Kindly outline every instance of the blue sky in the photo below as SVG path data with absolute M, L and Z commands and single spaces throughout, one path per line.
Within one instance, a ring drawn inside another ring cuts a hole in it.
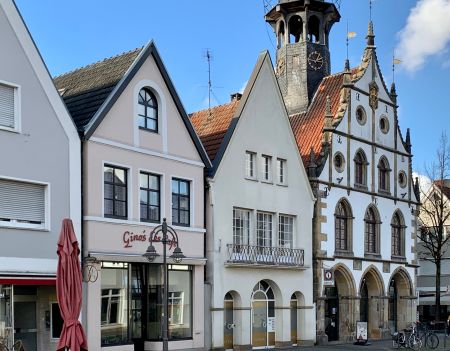
M 207 65 L 204 54 L 208 47 L 213 55 L 212 64 L 213 104 L 228 103 L 230 93 L 240 91 L 249 77 L 259 52 L 268 48 L 274 60 L 275 38 L 271 29 L 264 21 L 264 11 L 263 0 L 175 0 L 171 1 L 129 0 L 84 0 L 70 1 L 42 0 L 16 0 L 17 5 L 52 75 L 56 75 L 143 45 L 150 39 L 154 40 L 187 111 L 191 112 L 207 107 L 208 83 Z M 450 31 L 450 0 L 374 0 L 372 15 L 376 37 L 377 52 L 386 83 L 390 86 L 392 79 L 392 54 L 395 47 L 397 57 L 404 61 L 397 67 L 396 80 L 399 106 L 399 122 L 404 136 L 407 127 L 411 128 L 415 171 L 423 171 L 424 162 L 434 158 L 441 130 L 450 133 L 450 55 L 449 51 Z M 349 56 L 352 67 L 359 63 L 365 44 L 369 12 L 368 0 L 342 0 L 340 9 L 342 18 L 340 23 L 334 25 L 330 39 L 332 72 L 342 71 L 346 54 L 345 42 L 347 19 L 349 23 L 349 30 L 358 34 L 350 41 Z M 276 5 L 277 0 L 266 1 Z

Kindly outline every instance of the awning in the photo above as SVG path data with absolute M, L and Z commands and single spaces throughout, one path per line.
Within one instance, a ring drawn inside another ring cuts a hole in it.
M 0 284 L 3 285 L 32 285 L 37 286 L 35 285 L 55 286 L 56 284 L 56 277 L 32 277 L 28 276 L 20 277 L 15 277 L 11 276 L 13 277 L 0 277 Z

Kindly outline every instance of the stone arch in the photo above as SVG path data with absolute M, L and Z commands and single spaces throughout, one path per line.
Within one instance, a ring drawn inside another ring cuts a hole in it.
M 289 39 L 289 43 L 297 43 L 303 40 L 303 22 L 302 18 L 298 15 L 294 15 L 289 18 L 288 27 Z
M 323 326 L 319 326 L 318 329 L 323 329 L 329 341 L 337 340 L 348 341 L 352 340 L 353 336 L 355 321 L 354 317 L 355 309 L 354 300 L 355 302 L 356 288 L 354 278 L 349 268 L 345 264 L 339 263 L 332 268 L 334 275 L 335 287 L 324 287 L 324 296 L 325 300 L 324 311 L 325 317 Z
M 413 285 L 411 277 L 403 267 L 399 267 L 393 271 L 389 280 L 389 284 L 386 291 L 389 298 L 388 303 L 388 313 L 389 327 L 391 331 L 402 330 L 415 320 L 415 300 L 413 294 Z
M 310 42 L 319 43 L 321 40 L 321 26 L 320 19 L 315 15 L 311 15 L 308 19 L 308 39 Z
M 368 337 L 378 339 L 382 337 L 385 328 L 384 311 L 384 290 L 385 292 L 384 282 L 381 274 L 378 269 L 373 264 L 366 268 L 366 269 L 361 277 L 359 288 L 360 303 L 359 306 L 359 320 L 368 322 Z

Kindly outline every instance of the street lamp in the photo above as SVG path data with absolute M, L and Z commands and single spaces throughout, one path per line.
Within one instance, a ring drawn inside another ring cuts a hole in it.
M 143 255 L 149 262 L 153 262 L 157 256 L 159 256 L 152 242 L 161 242 L 163 245 L 163 270 L 164 284 L 163 307 L 163 351 L 168 351 L 168 275 L 167 258 L 166 254 L 167 250 L 166 246 L 168 245 L 171 247 L 176 245 L 172 255 L 168 256 L 176 263 L 180 263 L 185 257 L 179 246 L 178 236 L 175 230 L 171 227 L 167 225 L 166 218 L 164 218 L 162 224 L 154 228 L 149 237 L 150 244 L 146 251 Z M 162 238 L 158 235 L 162 232 Z

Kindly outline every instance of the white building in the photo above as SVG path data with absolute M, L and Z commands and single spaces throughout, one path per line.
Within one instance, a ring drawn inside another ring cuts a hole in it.
M 0 134 L 0 240 L 0 345 L 6 344 L 11 350 L 14 343 L 22 344 L 27 351 L 55 351 L 62 326 L 56 295 L 57 244 L 63 218 L 71 218 L 80 242 L 81 226 L 81 196 L 80 141 L 75 127 L 55 87 L 43 61 L 13 1 L 9 0 L 0 0 Z
M 343 340 L 354 340 L 356 321 L 368 321 L 368 338 L 388 337 L 393 330 L 404 328 L 416 318 L 415 269 L 417 265 L 415 245 L 416 241 L 416 212 L 417 200 L 413 190 L 411 166 L 411 147 L 408 130 L 405 141 L 402 137 L 398 124 L 395 85 L 388 92 L 377 63 L 372 24 L 370 22 L 367 45 L 362 61 L 357 69 L 350 70 L 347 62 L 345 72 L 324 77 L 306 112 L 292 115 L 291 120 L 301 152 L 306 162 L 313 188 L 318 196 L 314 217 L 315 301 L 317 305 L 317 325 L 318 341 Z M 328 270 L 334 274 L 334 283 L 327 287 L 323 273 Z
M 206 239 L 207 265 L 206 282 L 207 286 L 205 312 L 209 319 L 204 330 L 213 334 L 205 336 L 213 344 L 205 346 L 215 349 L 233 349 L 238 350 L 307 343 L 315 340 L 315 315 L 312 292 L 312 221 L 314 198 L 300 156 L 268 53 L 261 53 L 243 95 L 234 94 L 230 103 L 195 113 L 190 117 L 213 163 L 207 181 L 208 186 L 206 205 L 207 228 Z

